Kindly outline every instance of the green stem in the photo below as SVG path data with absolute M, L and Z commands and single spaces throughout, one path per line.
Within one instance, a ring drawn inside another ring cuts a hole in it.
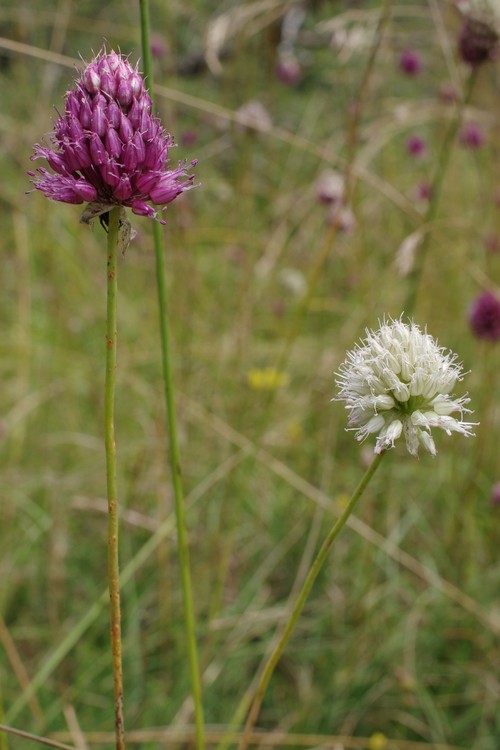
M 430 243 L 430 235 L 432 224 L 436 218 L 439 201 L 446 171 L 461 122 L 464 110 L 470 101 L 476 77 L 476 71 L 472 71 L 468 79 L 463 99 L 458 108 L 456 115 L 450 125 L 444 139 L 431 188 L 431 196 L 426 213 L 423 218 L 422 225 L 425 229 L 424 239 L 418 249 L 413 267 L 408 276 L 408 288 L 405 302 L 402 308 L 406 315 L 410 317 L 414 314 L 418 291 Z
M 384 39 L 385 31 L 390 19 L 392 4 L 392 0 L 384 0 L 374 37 L 374 42 L 356 97 L 352 115 L 349 119 L 346 135 L 346 159 L 343 171 L 344 186 L 343 205 L 348 206 L 352 204 L 354 186 L 353 171 L 358 141 L 358 132 L 361 115 L 369 90 L 378 53 Z M 306 289 L 299 301 L 286 335 L 276 366 L 277 373 L 284 370 L 290 357 L 295 342 L 297 338 L 323 272 L 340 230 L 339 222 L 334 222 L 327 231 L 317 259 L 308 275 Z M 270 414 L 272 405 L 276 397 L 277 391 L 273 390 L 270 394 L 265 410 Z
M 164 386 L 170 447 L 170 460 L 174 493 L 178 543 L 178 552 L 184 603 L 184 617 L 195 719 L 197 750 L 204 750 L 205 740 L 202 694 L 197 647 L 193 600 L 184 507 L 184 498 L 181 474 L 180 454 L 177 434 L 170 346 L 170 338 L 167 311 L 167 296 L 163 233 L 160 224 L 153 222 L 153 232 L 156 262 L 157 289 L 160 318 L 160 329 Z M 148 0 L 140 0 L 141 20 L 141 35 L 144 72 L 146 76 L 150 95 L 153 97 L 153 77 L 150 48 L 150 26 Z
M 0 730 L 0 750 L 8 750 L 8 743 L 7 734 Z M 3 701 L 1 687 L 0 685 L 0 722 L 4 722 L 5 716 L 4 718 Z
M 376 470 L 385 452 L 381 453 L 376 455 L 358 485 L 344 510 L 331 529 L 310 569 L 296 600 L 291 614 L 282 634 L 268 659 L 258 683 L 239 746 L 239 750 L 246 750 L 250 736 L 258 716 L 264 695 L 272 675 L 294 629 L 312 587 L 334 541 L 346 523 Z
M 121 629 L 119 574 L 119 524 L 116 467 L 116 449 L 114 427 L 114 413 L 117 349 L 117 247 L 121 208 L 117 207 L 109 211 L 107 273 L 107 313 L 106 350 L 105 407 L 105 436 L 108 508 L 108 581 L 110 604 L 110 622 L 114 692 L 116 750 L 124 750 L 123 691 Z

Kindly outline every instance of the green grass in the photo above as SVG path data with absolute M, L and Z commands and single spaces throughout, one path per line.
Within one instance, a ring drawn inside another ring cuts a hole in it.
M 374 67 L 360 129 L 359 160 L 369 179 L 356 179 L 353 200 L 357 229 L 336 238 L 286 363 L 289 385 L 270 396 L 248 386 L 249 369 L 276 366 L 301 301 L 288 282 L 291 272 L 307 280 L 328 236 L 324 208 L 315 200 L 314 183 L 321 170 L 344 155 L 346 107 L 356 93 L 368 56 L 368 47 L 341 59 L 324 43 L 303 48 L 304 81 L 290 90 L 274 79 L 274 41 L 270 27 L 235 43 L 220 79 L 206 72 L 190 77 L 175 76 L 173 61 L 198 50 L 212 13 L 207 3 L 152 3 L 152 24 L 170 42 L 172 57 L 157 62 L 156 83 L 196 97 L 196 107 L 157 97 L 165 124 L 180 144 L 186 131 L 196 130 L 197 144 L 178 147 L 171 159 L 197 157 L 199 188 L 183 196 L 167 210 L 166 250 L 182 462 L 207 724 L 227 725 L 284 617 L 290 590 L 298 585 L 337 512 L 362 475 L 370 445 L 359 446 L 345 427 L 345 410 L 334 402 L 333 372 L 365 330 L 385 314 L 399 315 L 407 286 L 392 265 L 399 245 L 420 223 L 411 196 L 414 185 L 431 174 L 452 108 L 437 101 L 438 87 L 449 76 L 427 3 L 398 5 Z M 446 173 L 414 319 L 459 355 L 470 374 L 465 382 L 479 426 L 476 439 L 437 437 L 438 456 L 413 459 L 400 447 L 389 453 L 358 508 L 359 525 L 342 533 L 315 585 L 265 699 L 258 727 L 293 733 L 369 737 L 380 731 L 404 749 L 403 741 L 480 750 L 496 750 L 499 743 L 498 507 L 490 505 L 490 489 L 498 479 L 498 347 L 472 338 L 466 310 L 482 288 L 499 284 L 500 256 L 486 252 L 481 238 L 499 231 L 500 214 L 494 200 L 498 168 L 498 63 L 480 71 L 469 117 L 485 123 L 487 143 L 477 154 L 455 147 Z M 112 683 L 106 598 L 78 640 L 42 681 L 30 703 L 11 716 L 23 691 L 22 676 L 13 667 L 17 655 L 28 677 L 34 680 L 57 648 L 78 627 L 106 589 L 105 473 L 103 436 L 106 258 L 104 231 L 79 225 L 80 207 L 47 202 L 41 194 L 25 196 L 32 144 L 50 130 L 53 113 L 74 73 L 20 53 L 8 55 L 1 70 L 2 181 L 0 188 L 2 275 L 0 350 L 0 485 L 0 613 L 6 626 L 0 651 L 0 702 L 10 724 L 76 745 L 63 710 L 70 704 L 90 747 L 111 747 L 111 738 L 93 743 L 92 732 L 113 732 Z M 173 510 L 165 428 L 151 226 L 147 219 L 132 217 L 138 236 L 120 260 L 119 331 L 116 419 L 119 491 L 123 508 L 122 569 L 142 551 Z M 192 725 L 179 574 L 171 528 L 122 586 L 126 729 Z M 133 4 L 69 4 L 66 26 L 59 6 L 28 1 L 25 14 L 13 2 L 4 4 L 2 36 L 73 57 L 99 49 L 103 39 L 139 56 L 138 8 Z M 212 103 L 231 113 L 252 97 L 263 101 L 276 127 L 269 133 L 247 133 L 209 112 Z M 427 161 L 413 162 L 404 150 L 415 118 L 395 119 L 402 107 L 421 116 L 430 151 Z M 422 44 L 428 67 L 419 79 L 406 79 L 397 70 L 398 52 Z M 345 6 L 325 3 L 305 20 L 309 33 Z M 458 18 L 445 12 L 443 25 L 453 53 Z M 404 198 L 399 206 L 372 182 L 374 175 Z M 165 746 L 158 738 L 133 745 L 148 750 Z M 25 739 L 8 737 L 9 750 L 27 747 Z

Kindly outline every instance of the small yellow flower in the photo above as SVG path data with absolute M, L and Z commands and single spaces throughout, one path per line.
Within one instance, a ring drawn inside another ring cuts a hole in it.
M 346 508 L 348 504 L 350 499 L 350 495 L 347 493 L 339 493 L 339 494 L 335 496 L 335 501 L 337 502 L 341 509 L 345 509 Z
M 385 750 L 388 746 L 388 741 L 386 736 L 381 732 L 376 732 L 372 734 L 369 740 L 369 750 Z
M 286 387 L 290 381 L 289 375 L 287 373 L 278 371 L 273 367 L 267 367 L 265 368 L 254 368 L 247 373 L 247 381 L 249 386 L 254 390 L 275 390 Z
M 288 424 L 287 429 L 287 434 L 291 442 L 296 442 L 303 437 L 303 431 L 302 426 L 299 422 L 293 421 Z

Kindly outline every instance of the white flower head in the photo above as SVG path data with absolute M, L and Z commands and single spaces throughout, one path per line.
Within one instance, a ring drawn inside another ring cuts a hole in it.
M 464 406 L 471 400 L 465 395 L 456 399 L 452 393 L 457 382 L 461 381 L 465 374 L 455 354 L 439 346 L 433 338 L 412 321 L 407 324 L 400 319 L 394 320 L 384 320 L 377 331 L 366 330 L 366 338 L 348 353 L 336 376 L 339 392 L 334 400 L 345 401 L 349 414 L 348 429 L 356 430 L 356 438 L 360 442 L 372 434 L 377 434 L 375 452 L 379 453 L 394 446 L 396 440 L 403 434 L 410 454 L 417 457 L 420 445 L 434 456 L 436 451 L 430 428 L 439 427 L 447 433 L 458 432 L 466 436 L 472 436 L 471 428 L 477 423 L 463 422 L 463 415 L 471 411 Z

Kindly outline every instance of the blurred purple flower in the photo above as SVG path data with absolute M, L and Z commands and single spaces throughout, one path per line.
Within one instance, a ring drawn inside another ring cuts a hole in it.
M 343 200 L 345 187 L 344 184 L 344 178 L 339 172 L 330 169 L 322 172 L 317 179 L 315 186 L 315 191 L 317 199 L 322 203 L 329 204 L 334 204 Z
M 424 66 L 422 58 L 419 53 L 410 49 L 406 49 L 401 54 L 399 61 L 399 69 L 405 74 L 412 77 L 419 75 L 422 71 Z
M 421 181 L 416 187 L 415 193 L 417 200 L 424 201 L 429 201 L 432 197 L 433 190 L 430 182 L 426 181 Z
M 197 131 L 192 129 L 188 129 L 182 133 L 181 138 L 181 142 L 183 146 L 188 147 L 194 146 L 198 140 L 198 135 Z
M 90 203 L 91 215 L 98 215 L 116 206 L 130 207 L 135 214 L 157 218 L 157 212 L 149 203 L 164 206 L 173 201 L 180 193 L 191 188 L 194 176 L 186 171 L 198 162 L 194 161 L 186 168 L 185 161 L 172 170 L 166 169 L 169 148 L 173 146 L 173 139 L 162 127 L 160 120 L 152 115 L 152 103 L 141 76 L 121 54 L 102 50 L 84 70 L 72 89 L 66 93 L 65 114 L 59 116 L 49 137 L 49 146 L 35 144 L 32 160 L 41 158 L 46 160 L 52 172 L 42 167 L 30 173 L 34 187 L 51 199 L 73 204 Z
M 286 55 L 281 55 L 278 60 L 276 66 L 276 76 L 280 82 L 288 86 L 293 87 L 298 85 L 302 78 L 302 69 L 298 60 L 293 54 L 288 54 Z
M 448 104 L 452 104 L 456 102 L 458 98 L 457 91 L 455 87 L 451 82 L 447 81 L 448 82 L 443 82 L 439 89 L 438 93 L 440 100 L 444 103 Z
M 168 45 L 163 36 L 157 33 L 152 33 L 150 43 L 151 53 L 153 57 L 159 58 L 163 58 L 167 55 L 168 51 Z
M 466 16 L 460 31 L 458 41 L 458 50 L 460 58 L 466 63 L 474 68 L 490 60 L 494 60 L 498 54 L 498 47 L 499 37 L 495 30 L 488 24 Z
M 500 482 L 496 482 L 498 483 L 494 484 L 491 490 L 491 496 L 490 494 L 491 503 L 496 506 L 500 506 Z
M 273 126 L 272 118 L 264 106 L 257 100 L 250 100 L 238 108 L 236 112 L 236 121 L 238 128 L 247 132 L 267 132 L 271 130 Z
M 408 138 L 406 145 L 406 149 L 409 154 L 417 158 L 424 158 L 427 152 L 427 145 L 425 140 L 421 136 L 413 134 Z
M 350 206 L 333 204 L 327 215 L 327 222 L 329 226 L 337 228 L 339 232 L 346 233 L 351 233 L 356 227 L 356 218 Z
M 495 295 L 490 292 L 483 292 L 473 303 L 469 311 L 469 322 L 472 330 L 477 338 L 493 341 L 500 341 L 500 301 Z
M 483 238 L 483 243 L 485 248 L 488 252 L 492 254 L 496 254 L 500 253 L 500 236 L 493 232 L 486 234 Z
M 462 146 L 475 150 L 480 148 L 484 143 L 485 138 L 482 129 L 476 124 L 470 123 L 463 126 L 459 134 L 459 141 Z

